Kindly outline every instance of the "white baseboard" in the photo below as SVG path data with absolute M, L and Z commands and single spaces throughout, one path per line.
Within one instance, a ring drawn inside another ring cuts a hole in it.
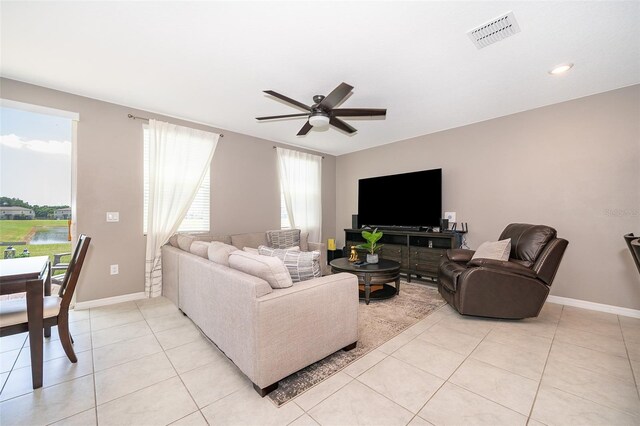
M 628 317 L 640 318 L 640 310 L 633 309 L 603 304 L 581 300 L 557 296 L 549 295 L 547 301 L 551 303 L 559 304 L 597 311 L 605 312 Z
M 142 299 L 146 298 L 145 292 L 137 292 L 139 293 L 134 293 L 117 296 L 106 298 L 98 299 L 82 302 L 77 302 L 74 307 L 75 310 L 80 310 L 92 308 L 109 305 L 130 301 Z

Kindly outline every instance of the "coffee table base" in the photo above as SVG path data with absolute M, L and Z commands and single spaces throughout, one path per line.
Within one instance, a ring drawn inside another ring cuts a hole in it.
M 330 262 L 332 273 L 337 273 L 344 272 L 353 274 L 357 276 L 359 286 L 363 289 L 359 291 L 359 297 L 364 300 L 368 306 L 370 299 L 386 299 L 398 294 L 400 290 L 400 263 L 393 261 L 384 259 L 380 259 L 377 264 L 370 264 L 361 266 L 357 266 L 344 258 L 339 258 Z M 385 283 L 395 282 L 395 288 Z
M 387 284 L 383 284 L 382 288 L 375 290 L 371 291 L 369 295 L 369 299 L 367 301 L 364 286 L 365 285 L 361 285 L 359 291 L 359 297 L 361 300 L 365 300 L 365 304 L 369 304 L 369 300 L 377 300 L 388 299 L 393 297 L 397 294 L 397 290 L 394 286 Z

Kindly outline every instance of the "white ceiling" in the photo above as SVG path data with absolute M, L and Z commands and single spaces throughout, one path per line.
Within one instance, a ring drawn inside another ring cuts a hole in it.
M 207 124 L 229 130 L 338 155 L 609 90 L 640 83 L 640 2 L 268 2 L 1 2 L 1 73 L 4 77 Z M 314 94 L 326 94 L 343 81 L 356 87 L 341 107 L 388 108 L 386 120 L 347 119 L 359 131 L 351 137 L 332 128 L 325 132 L 312 131 L 305 137 L 295 136 L 305 119 L 258 123 L 253 117 L 300 112 L 261 93 L 271 89 L 310 105 Z M 513 11 L 523 31 L 496 44 L 477 51 L 465 32 L 508 11 Z M 576 67 L 560 78 L 546 73 L 554 65 L 572 61 Z

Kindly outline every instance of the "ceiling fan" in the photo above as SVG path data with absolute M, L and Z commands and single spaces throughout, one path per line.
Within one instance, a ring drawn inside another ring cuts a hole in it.
M 386 109 L 358 108 L 336 108 L 350 93 L 353 87 L 345 83 L 342 83 L 327 96 L 319 95 L 313 97 L 314 104 L 311 107 L 271 90 L 264 91 L 264 93 L 271 95 L 307 112 L 303 113 L 272 116 L 258 117 L 256 119 L 261 121 L 274 119 L 298 117 L 308 117 L 307 121 L 297 134 L 299 136 L 305 135 L 313 128 L 323 129 L 331 125 L 350 134 L 356 133 L 356 129 L 339 118 L 340 117 L 363 117 L 386 116 Z

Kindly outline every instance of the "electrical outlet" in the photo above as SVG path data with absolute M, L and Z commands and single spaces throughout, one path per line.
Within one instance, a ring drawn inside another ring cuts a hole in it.
M 110 265 L 110 273 L 111 275 L 115 275 L 119 274 L 119 268 L 118 264 L 113 264 L 115 265 Z
M 119 222 L 119 212 L 107 212 L 106 215 L 106 221 L 109 222 Z

